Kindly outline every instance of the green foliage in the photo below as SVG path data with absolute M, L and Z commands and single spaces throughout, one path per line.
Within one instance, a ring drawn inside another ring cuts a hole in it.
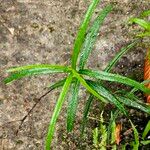
M 144 20 L 146 16 L 147 17 L 150 16 L 150 10 L 147 10 L 142 13 L 141 14 L 139 18 L 131 18 L 129 21 L 130 24 L 134 24 L 133 23 L 137 24 L 145 30 L 144 32 L 138 34 L 137 36 L 142 37 L 150 36 L 150 22 L 148 20 Z
M 150 131 L 150 120 L 149 120 L 143 132 L 142 137 L 143 141 L 145 139 L 147 135 Z
M 130 144 L 133 148 L 133 150 L 139 150 L 141 144 L 142 145 L 146 145 L 150 144 L 150 140 L 146 140 L 145 138 L 150 131 L 150 122 L 149 120 L 143 132 L 142 136 L 142 140 L 140 140 L 139 133 L 135 126 L 132 122 L 133 121 L 129 120 L 131 124 L 133 130 L 134 136 L 134 142 L 133 140 Z
M 67 111 L 67 131 L 69 132 L 73 130 L 76 114 L 77 108 L 79 101 L 78 95 L 79 97 L 80 83 L 90 94 L 89 98 L 86 103 L 84 111 L 82 124 L 81 133 L 83 133 L 85 126 L 90 108 L 92 102 L 95 98 L 105 104 L 110 103 L 115 105 L 123 114 L 127 115 L 127 111 L 125 106 L 129 106 L 134 107 L 150 114 L 150 108 L 141 102 L 136 102 L 133 94 L 132 98 L 126 95 L 121 96 L 113 93 L 103 85 L 103 81 L 119 82 L 120 83 L 131 86 L 146 93 L 150 93 L 150 90 L 142 84 L 138 82 L 123 76 L 116 74 L 109 73 L 121 57 L 130 49 L 135 46 L 138 41 L 136 40 L 127 46 L 121 49 L 121 50 L 115 57 L 108 65 L 104 71 L 95 71 L 87 69 L 83 69 L 86 63 L 95 43 L 97 35 L 98 35 L 100 26 L 102 25 L 108 13 L 112 10 L 112 6 L 108 5 L 100 12 L 96 18 L 92 23 L 91 27 L 88 27 L 95 9 L 99 2 L 99 0 L 93 0 L 91 4 L 88 9 L 84 19 L 81 25 L 74 44 L 71 66 L 67 66 L 44 64 L 40 64 L 30 65 L 19 67 L 15 67 L 7 70 L 10 75 L 3 81 L 7 84 L 11 82 L 22 78 L 28 76 L 47 74 L 65 73 L 68 76 L 58 81 L 54 85 L 49 86 L 50 90 L 57 88 L 62 86 L 62 89 L 58 98 L 51 120 L 49 125 L 48 132 L 46 140 L 46 150 L 50 150 L 52 140 L 57 120 L 64 102 L 69 90 L 70 94 Z M 100 132 L 105 138 L 101 140 L 100 146 L 104 148 L 106 144 L 107 135 L 106 131 L 106 127 L 103 123 L 103 119 L 101 115 L 101 121 Z M 94 134 L 94 143 L 97 143 L 96 139 L 98 138 L 97 133 L 97 129 L 95 129 Z M 114 122 L 112 121 L 111 131 L 114 129 Z M 93 79 L 89 80 L 84 77 L 85 75 L 90 77 Z M 78 63 L 78 58 L 79 60 L 79 66 Z
M 100 119 L 99 126 L 94 129 L 93 132 L 93 146 L 97 149 L 103 150 L 107 150 L 107 146 L 109 145 L 110 146 L 112 150 L 116 150 L 116 146 L 117 147 L 115 143 L 115 127 L 116 129 L 115 118 L 114 119 L 115 114 L 114 117 L 112 113 L 111 118 L 111 119 L 109 123 L 109 125 L 106 125 L 105 121 L 103 117 L 103 111 L 100 116 Z M 110 137 L 111 135 L 111 139 Z
M 99 127 L 95 128 L 93 131 L 93 146 L 98 149 L 102 150 L 106 150 L 107 144 L 107 134 L 106 125 L 104 124 L 103 113 L 102 111 L 100 118 L 100 123 Z
M 76 69 L 76 65 L 79 53 L 80 53 L 81 48 L 84 41 L 85 35 L 90 21 L 93 13 L 100 0 L 93 0 L 87 11 L 85 15 L 85 17 L 81 25 L 75 41 L 74 46 L 72 58 L 72 68 L 75 69 Z

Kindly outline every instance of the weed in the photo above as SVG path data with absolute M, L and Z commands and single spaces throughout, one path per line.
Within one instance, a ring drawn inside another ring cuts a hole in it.
M 116 82 L 131 86 L 148 94 L 150 94 L 150 89 L 146 88 L 143 84 L 123 76 L 117 74 L 109 73 L 114 66 L 121 57 L 121 56 L 138 43 L 138 40 L 132 41 L 134 42 L 125 47 L 121 49 L 121 51 L 116 56 L 108 65 L 104 71 L 97 71 L 89 69 L 84 69 L 84 67 L 92 50 L 98 35 L 99 29 L 107 15 L 112 10 L 112 6 L 108 5 L 101 11 L 90 27 L 89 26 L 90 21 L 94 11 L 100 0 L 93 0 L 87 11 L 84 19 L 81 25 L 74 44 L 72 59 L 70 66 L 65 66 L 46 64 L 37 64 L 18 67 L 14 67 L 7 70 L 10 75 L 5 80 L 6 85 L 11 82 L 22 78 L 28 76 L 38 75 L 45 74 L 50 74 L 63 73 L 67 74 L 67 77 L 61 80 L 60 80 L 50 87 L 50 91 L 54 89 L 62 86 L 62 88 L 55 107 L 51 120 L 49 124 L 48 132 L 46 140 L 45 149 L 49 150 L 52 140 L 55 128 L 56 123 L 66 96 L 69 90 L 71 93 L 71 97 L 68 104 L 67 113 L 67 131 L 72 131 L 76 115 L 77 107 L 79 102 L 78 99 L 80 84 L 83 85 L 90 94 L 90 96 L 85 106 L 85 110 L 83 116 L 83 125 L 85 124 L 87 115 L 92 101 L 95 98 L 100 101 L 107 104 L 108 103 L 114 104 L 121 112 L 127 116 L 127 111 L 125 105 L 134 107 L 143 111 L 150 114 L 150 110 L 149 107 L 141 102 L 135 101 L 133 92 L 132 97 L 127 95 L 122 95 L 122 96 L 115 94 L 110 91 L 104 86 L 102 81 Z M 86 76 L 90 77 L 90 79 L 86 79 Z M 82 130 L 84 132 L 84 125 Z

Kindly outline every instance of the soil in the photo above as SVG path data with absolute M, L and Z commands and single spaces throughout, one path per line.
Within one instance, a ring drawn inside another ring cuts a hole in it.
M 44 63 L 68 65 L 71 57 L 73 45 L 77 31 L 86 10 L 89 5 L 90 1 L 80 0 L 0 0 L 0 73 L 0 146 L 0 150 L 40 150 L 44 149 L 44 143 L 48 125 L 56 103 L 57 98 L 59 94 L 59 90 L 55 90 L 50 94 L 43 98 L 23 124 L 17 135 L 15 135 L 21 120 L 36 102 L 37 98 L 48 90 L 44 88 L 53 83 L 64 75 L 40 76 L 25 78 L 8 85 L 5 85 L 2 81 L 7 75 L 4 71 L 13 66 L 17 66 L 31 64 Z M 143 10 L 149 9 L 149 0 L 102 0 L 94 15 L 96 15 L 98 11 L 109 3 L 113 3 L 114 7 L 113 11 L 107 17 L 104 24 L 101 29 L 94 49 L 88 62 L 87 67 L 100 70 L 105 68 L 108 63 L 119 50 L 133 40 L 139 28 L 136 26 L 131 26 L 127 23 L 129 19 L 134 16 L 138 16 Z M 82 141 L 79 137 L 80 133 L 80 126 L 84 104 L 88 95 L 83 88 L 81 88 L 80 97 L 80 103 L 78 109 L 76 123 L 73 132 L 69 133 L 66 132 L 66 112 L 67 100 L 65 103 L 58 120 L 52 145 L 52 149 L 57 150 L 88 150 L 92 149 L 92 131 L 97 125 L 97 121 L 90 119 L 87 125 L 85 137 Z M 139 81 L 143 81 L 143 65 L 145 52 L 149 43 L 148 39 L 144 39 L 141 43 L 122 58 L 114 70 L 114 72 L 128 76 Z M 130 109 L 130 113 L 134 118 L 133 122 L 140 124 L 147 119 L 146 114 Z M 100 116 L 99 103 L 95 101 L 91 110 L 90 116 L 97 118 Z M 117 84 L 115 88 L 121 88 Z M 129 129 L 128 125 L 126 128 Z

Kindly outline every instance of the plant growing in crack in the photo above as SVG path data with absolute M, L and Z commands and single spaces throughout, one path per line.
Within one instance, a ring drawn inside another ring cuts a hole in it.
M 72 57 L 71 65 L 69 66 L 54 65 L 48 64 L 37 64 L 18 67 L 14 67 L 7 70 L 10 75 L 3 81 L 7 84 L 18 79 L 28 76 L 47 74 L 65 73 L 68 76 L 60 80 L 50 87 L 49 86 L 50 90 L 46 94 L 42 96 L 39 100 L 51 91 L 57 88 L 62 86 L 62 88 L 59 96 L 52 116 L 50 121 L 47 135 L 46 140 L 45 149 L 48 150 L 51 148 L 51 144 L 55 128 L 56 123 L 67 94 L 69 90 L 71 92 L 71 96 L 68 103 L 67 114 L 67 131 L 69 132 L 73 130 L 76 114 L 77 108 L 79 101 L 78 97 L 79 93 L 80 85 L 84 86 L 90 95 L 85 105 L 85 110 L 83 115 L 82 132 L 83 133 L 89 110 L 91 102 L 95 99 L 102 102 L 106 104 L 110 103 L 116 106 L 123 114 L 127 116 L 128 114 L 125 105 L 130 106 L 141 110 L 146 113 L 150 114 L 150 107 L 138 100 L 138 99 L 134 94 L 135 90 L 140 90 L 145 93 L 150 94 L 150 89 L 147 88 L 142 84 L 136 81 L 123 76 L 117 74 L 109 73 L 114 66 L 124 53 L 125 53 L 134 46 L 135 46 L 138 40 L 133 41 L 132 43 L 122 49 L 108 65 L 105 70 L 99 71 L 88 69 L 84 69 L 86 63 L 95 43 L 97 35 L 98 35 L 100 26 L 101 26 L 109 12 L 113 9 L 111 5 L 106 6 L 99 14 L 93 22 L 89 28 L 89 24 L 92 17 L 95 9 L 99 2 L 99 0 L 93 0 L 88 9 L 85 15 L 85 17 L 80 27 L 79 31 L 75 40 Z M 135 88 L 128 94 L 122 94 L 113 93 L 108 89 L 104 86 L 103 81 L 118 82 Z M 30 113 L 37 104 L 37 102 L 33 107 L 28 114 Z M 21 124 L 25 120 L 27 116 L 22 119 Z M 89 78 L 91 79 L 87 79 L 86 76 Z

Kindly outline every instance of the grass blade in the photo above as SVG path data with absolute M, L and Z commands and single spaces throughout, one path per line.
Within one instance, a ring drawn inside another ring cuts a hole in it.
M 70 132 L 71 132 L 74 126 L 74 123 L 76 115 L 77 108 L 79 99 L 78 96 L 79 92 L 80 82 L 76 79 L 74 83 L 72 84 L 71 89 L 71 97 L 68 104 L 67 115 L 67 131 Z
M 40 65 L 31 65 L 19 67 L 9 69 L 6 71 L 11 73 L 10 76 L 7 77 L 4 81 L 6 84 L 18 79 L 20 79 L 26 76 L 30 76 L 34 75 L 45 74 L 58 73 L 62 73 L 69 72 L 69 68 L 64 66 L 57 66 L 51 65 L 44 64 Z
M 89 56 L 89 55 L 91 52 L 95 43 L 97 36 L 99 32 L 99 29 L 107 15 L 111 10 L 112 8 L 113 7 L 109 5 L 105 7 L 99 15 L 94 21 L 92 27 L 91 26 L 90 30 L 85 39 L 85 41 L 83 45 L 82 53 L 81 53 L 79 65 L 79 69 L 83 69 L 86 62 Z
M 147 145 L 150 144 L 150 140 L 147 140 L 139 142 L 143 145 Z
M 135 88 L 133 88 L 127 95 L 133 94 L 137 91 L 139 90 Z M 141 84 L 146 85 L 144 84 L 150 83 L 150 80 L 143 80 L 145 81 L 141 82 Z
M 55 83 L 52 85 L 48 86 L 48 87 L 50 90 L 53 89 L 63 86 L 66 80 L 66 78 L 62 79 L 64 80 L 60 80 Z
M 7 70 L 7 72 L 18 72 L 22 71 L 35 69 L 36 70 L 43 70 L 47 69 L 51 70 L 55 72 L 62 71 L 63 72 L 68 71 L 68 67 L 64 66 L 57 65 L 43 64 L 35 64 L 33 65 L 29 65 L 17 67 L 14 67 Z
M 46 150 L 50 150 L 50 146 L 52 141 L 52 138 L 53 136 L 56 123 L 58 117 L 64 101 L 65 99 L 65 97 L 66 95 L 72 80 L 72 76 L 73 77 L 71 73 L 67 78 L 65 83 L 64 84 L 64 85 L 60 94 L 54 110 L 51 120 L 49 125 L 48 132 L 46 140 Z
M 131 124 L 134 134 L 134 140 L 132 144 L 133 148 L 133 150 L 138 150 L 139 146 L 139 136 L 138 132 L 136 128 L 132 122 L 133 121 L 129 120 Z
M 85 127 L 87 121 L 87 117 L 90 109 L 91 104 L 94 98 L 94 97 L 91 93 L 87 101 L 86 102 L 83 113 L 82 121 L 81 128 L 81 137 L 83 135 Z
M 85 17 L 80 27 L 79 31 L 77 35 L 77 38 L 76 38 L 73 50 L 72 61 L 72 68 L 75 69 L 76 69 L 76 65 L 79 53 L 80 53 L 81 48 L 84 41 L 85 36 L 86 32 L 87 29 L 93 13 L 96 7 L 99 2 L 99 0 L 93 0 L 87 11 L 85 15 Z
M 150 31 L 150 23 L 149 22 L 142 19 L 137 18 L 133 18 L 128 21 L 131 23 L 136 23 L 137 24 L 146 30 Z
M 147 135 L 150 131 L 150 120 L 149 120 L 146 126 L 142 135 L 143 141 Z
M 150 16 L 150 10 L 147 10 L 145 11 L 139 16 L 144 17 Z
M 111 103 L 115 105 L 122 113 L 123 111 L 123 114 L 127 115 L 127 113 L 124 107 L 115 96 L 111 94 L 108 90 L 98 83 L 93 81 L 87 80 L 86 79 L 87 84 L 100 94 L 102 96 L 106 99 Z
M 112 137 L 111 139 L 112 135 L 113 132 L 112 131 L 113 124 L 114 124 L 117 117 L 119 116 L 120 112 L 118 109 L 114 111 L 114 114 L 111 110 L 111 117 L 109 121 L 109 124 L 107 130 L 107 143 L 109 146 L 112 142 Z
M 79 73 L 85 75 L 89 76 L 90 77 L 96 78 L 97 79 L 109 81 L 116 82 L 128 85 L 134 87 L 135 87 L 140 90 L 146 93 L 150 94 L 150 89 L 146 88 L 143 84 L 140 84 L 140 83 L 136 81 L 120 75 L 116 74 L 109 73 L 101 71 L 94 71 L 86 69 L 84 70 L 80 70 Z
M 136 45 L 139 41 L 140 40 L 137 40 L 133 42 L 127 46 L 122 48 L 121 49 L 119 53 L 115 55 L 116 56 L 112 59 L 104 70 L 106 72 L 110 72 L 112 69 L 121 58 L 125 53 Z
M 147 105 L 143 103 L 144 104 L 138 103 L 138 102 L 133 100 L 130 98 L 125 97 L 121 96 L 116 96 L 119 101 L 126 105 L 140 110 L 149 114 L 150 114 L 150 106 Z

